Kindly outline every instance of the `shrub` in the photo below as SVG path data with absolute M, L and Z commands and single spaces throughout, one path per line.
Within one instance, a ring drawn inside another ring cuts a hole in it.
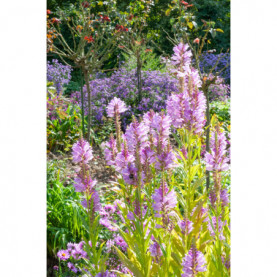
M 165 108 L 165 102 L 169 94 L 174 91 L 177 92 L 177 81 L 167 73 L 162 73 L 158 71 L 142 71 L 142 84 L 143 98 L 141 102 L 137 104 L 137 79 L 135 70 L 128 71 L 122 67 L 108 78 L 96 79 L 90 82 L 92 107 L 92 112 L 93 122 L 97 125 L 102 124 L 106 116 L 105 108 L 113 97 L 117 97 L 124 100 L 129 108 L 129 110 L 123 114 L 122 124 L 124 129 L 130 121 L 132 115 L 140 116 L 145 112 L 151 109 L 158 112 Z M 79 106 L 81 106 L 81 94 L 79 91 L 72 94 L 71 97 L 78 102 Z M 84 98 L 85 114 L 87 114 L 87 91 L 85 85 L 83 89 L 84 93 Z
M 62 151 L 60 150 L 68 151 L 72 145 L 75 140 L 79 138 L 81 130 L 81 115 L 79 107 L 76 104 L 73 99 L 66 98 L 61 95 L 56 95 L 55 90 L 48 89 L 47 110 L 47 150 L 50 151 Z

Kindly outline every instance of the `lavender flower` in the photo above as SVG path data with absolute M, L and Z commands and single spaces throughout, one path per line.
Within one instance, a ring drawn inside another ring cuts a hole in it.
M 104 154 L 106 161 L 108 165 L 114 165 L 116 164 L 115 161 L 117 153 L 116 141 L 112 135 L 111 136 L 108 142 L 103 142 L 101 145 L 102 149 L 104 149 Z
M 53 270 L 58 271 L 59 269 L 59 268 L 56 264 L 54 267 L 53 265 Z
M 122 250 L 126 251 L 128 246 L 126 242 L 124 240 L 120 235 L 117 235 L 114 240 L 115 243 L 122 248 Z
M 128 150 L 125 143 L 124 147 L 121 152 L 117 154 L 115 161 L 116 169 L 118 172 L 122 172 L 122 171 L 128 164 L 132 164 L 135 160 L 135 158 Z
M 65 261 L 69 259 L 70 257 L 70 256 L 67 250 L 60 250 L 59 252 L 58 250 L 57 256 L 58 258 Z
M 159 257 L 163 255 L 163 253 L 162 253 L 160 245 L 155 241 L 149 246 L 149 251 L 152 257 Z
M 107 114 L 109 117 L 113 117 L 116 115 L 114 114 L 119 114 L 124 112 L 127 111 L 127 108 L 124 102 L 123 101 L 116 97 L 114 97 L 108 105 L 107 108 Z
M 168 98 L 167 103 L 167 114 L 171 117 L 173 126 L 176 128 L 180 128 L 184 127 L 186 129 L 195 132 L 193 133 L 198 133 L 202 132 L 206 121 L 205 117 L 206 105 L 206 100 L 204 94 L 195 87 L 190 90 L 186 90 L 178 95 L 173 94 Z
M 113 214 L 116 210 L 116 207 L 114 205 L 108 204 L 104 206 L 104 210 L 108 212 L 109 214 Z
M 212 237 L 215 237 L 216 234 L 214 233 L 216 232 L 218 233 L 220 241 L 221 240 L 225 240 L 225 236 L 223 234 L 223 228 L 226 222 L 222 222 L 222 220 L 221 219 L 214 216 L 213 218 L 212 216 L 212 222 L 208 221 L 208 228 Z
M 227 146 L 226 138 L 224 132 L 219 129 L 219 127 L 216 127 L 215 131 L 212 132 L 211 137 L 210 146 L 211 144 L 211 153 L 206 152 L 205 159 L 206 165 L 206 169 L 209 171 L 218 171 L 216 172 L 224 171 L 228 170 L 229 166 L 227 164 L 229 160 L 226 156 L 226 144 Z
M 74 264 L 70 262 L 69 261 L 67 265 L 68 267 L 72 272 L 77 273 L 78 271 L 78 270 L 74 265 Z
M 98 192 L 93 190 L 94 191 L 90 192 L 90 196 L 89 201 L 85 198 L 85 196 L 81 202 L 81 205 L 82 203 L 83 207 L 88 208 L 88 202 L 89 202 L 89 207 L 92 207 L 92 212 L 94 215 L 94 212 L 100 211 L 102 207 L 100 201 L 99 195 Z
M 228 190 L 226 189 L 222 189 L 220 193 L 220 197 L 222 206 L 223 207 L 227 206 L 229 203 L 229 199 Z
M 159 114 L 160 113 L 155 113 L 151 111 L 146 114 L 145 113 L 144 120 L 145 124 L 150 128 L 150 131 L 149 131 L 152 136 L 153 140 L 153 144 L 157 147 L 157 153 L 160 154 L 161 150 L 165 148 L 168 144 L 169 135 L 170 135 L 171 118 L 163 113 Z
M 159 189 L 155 189 L 155 192 L 152 197 L 154 201 L 154 203 L 152 206 L 155 212 L 162 212 L 167 214 L 170 210 L 176 207 L 177 203 L 177 198 L 175 192 L 173 188 L 169 193 L 169 190 L 167 186 L 167 184 L 165 184 L 164 187 L 164 194 L 163 191 L 162 185 Z
M 141 150 L 141 163 L 144 165 L 149 164 L 149 165 L 153 164 L 156 160 L 156 156 L 154 151 L 149 147 L 146 147 Z
M 179 225 L 182 231 L 185 235 L 188 235 L 193 229 L 193 222 L 189 221 L 191 220 L 186 219 L 184 220 L 179 222 Z
M 73 145 L 72 150 L 73 160 L 75 163 L 79 163 L 81 162 L 86 164 L 93 158 L 92 149 L 88 142 L 83 139 L 81 139 Z
M 191 63 L 192 52 L 189 49 L 189 45 L 187 44 L 183 44 L 182 42 L 173 48 L 174 53 L 172 57 L 171 58 L 171 63 L 176 66 L 180 71 L 181 69 L 181 68 Z
M 173 168 L 177 165 L 175 161 L 176 161 L 176 157 L 173 152 L 169 149 L 157 156 L 157 163 L 155 164 L 155 168 L 162 171 L 165 170 L 167 170 Z
M 74 186 L 76 191 L 79 192 L 85 192 L 87 190 L 91 191 L 96 185 L 97 181 L 95 179 L 93 180 L 89 177 L 91 176 L 86 177 L 85 175 L 85 178 L 76 177 L 74 180 Z
M 222 208 L 228 206 L 229 202 L 229 198 L 228 191 L 227 189 L 220 189 L 220 200 Z M 217 197 L 216 193 L 214 189 L 213 189 L 210 191 L 209 198 L 213 207 L 215 208 L 216 206 Z
M 186 254 L 183 260 L 182 267 L 183 265 L 183 272 L 182 277 L 196 277 L 198 272 L 204 272 L 207 270 L 206 267 L 206 262 L 203 253 L 199 251 L 194 247 L 193 247 L 189 250 L 188 254 Z
M 48 60 L 47 65 L 47 79 L 49 82 L 53 82 L 58 94 L 59 94 L 63 91 L 62 90 L 63 85 L 68 84 L 71 78 L 71 73 L 72 69 L 70 66 L 59 63 L 58 60 L 54 59 L 53 59 L 51 64 Z
M 139 150 L 144 147 L 148 146 L 148 136 L 147 136 L 149 129 L 149 127 L 142 122 L 140 123 L 135 119 L 128 127 L 125 134 L 125 137 L 127 141 L 129 151 L 130 149 L 131 153 L 134 153 L 136 151 L 136 147 L 140 148 L 139 149 Z

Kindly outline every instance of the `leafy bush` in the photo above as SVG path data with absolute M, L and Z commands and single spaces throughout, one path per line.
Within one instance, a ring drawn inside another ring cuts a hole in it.
M 142 61 L 144 61 L 142 66 L 142 70 L 147 71 L 153 71 L 158 70 L 161 72 L 165 72 L 165 68 L 164 64 L 162 64 L 159 57 L 154 53 L 153 53 L 152 49 L 146 49 L 145 47 L 144 51 L 140 57 Z M 137 61 L 135 55 L 131 55 L 126 53 L 123 53 L 123 57 L 124 61 L 121 62 L 121 67 L 125 68 L 129 71 L 130 71 L 137 68 Z
M 230 100 L 229 100 L 225 102 L 219 101 L 215 101 L 210 104 L 210 111 L 211 115 L 212 115 L 216 114 L 219 121 L 223 122 L 227 125 L 230 125 Z
M 60 95 L 56 95 L 55 90 L 51 90 L 49 87 L 48 91 L 49 95 L 47 101 L 47 147 L 48 151 L 62 151 L 60 150 L 68 151 L 71 147 L 74 141 L 80 137 L 81 129 L 81 116 L 80 109 L 72 99 L 68 99 Z
M 56 161 L 49 161 L 47 164 L 47 236 L 47 250 L 48 256 L 53 257 L 56 255 L 58 249 L 66 247 L 68 242 L 79 241 L 87 234 L 83 223 L 83 219 L 85 216 L 84 210 L 80 204 L 80 198 L 72 185 L 65 187 L 60 180 L 60 170 Z

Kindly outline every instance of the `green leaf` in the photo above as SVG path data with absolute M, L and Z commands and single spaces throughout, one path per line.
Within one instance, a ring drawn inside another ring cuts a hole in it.
M 192 22 L 188 22 L 187 24 L 190 29 L 192 29 L 194 26 Z
M 165 15 L 168 16 L 170 15 L 171 9 L 167 9 L 165 12 Z
M 119 257 L 122 262 L 128 269 L 132 271 L 133 274 L 137 277 L 144 277 L 143 272 L 139 271 L 141 270 L 135 266 L 134 263 L 127 258 L 124 253 L 121 252 L 118 248 L 114 246 L 114 247 L 116 250 Z

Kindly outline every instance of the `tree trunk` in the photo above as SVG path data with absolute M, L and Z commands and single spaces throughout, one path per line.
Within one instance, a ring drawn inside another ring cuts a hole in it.
M 82 133 L 83 135 L 82 134 L 83 138 L 85 134 L 84 123 L 84 102 L 83 87 L 83 79 L 82 70 L 80 70 L 81 87 L 81 104 L 82 120 Z
M 91 121 L 91 96 L 89 84 L 89 77 L 88 70 L 85 69 L 84 72 L 85 80 L 87 89 L 88 97 L 88 130 L 87 139 L 90 144 L 90 137 Z
M 141 66 L 142 68 L 140 53 L 141 52 L 137 51 L 137 74 L 138 90 L 138 105 L 142 99 L 142 88 L 141 71 Z

